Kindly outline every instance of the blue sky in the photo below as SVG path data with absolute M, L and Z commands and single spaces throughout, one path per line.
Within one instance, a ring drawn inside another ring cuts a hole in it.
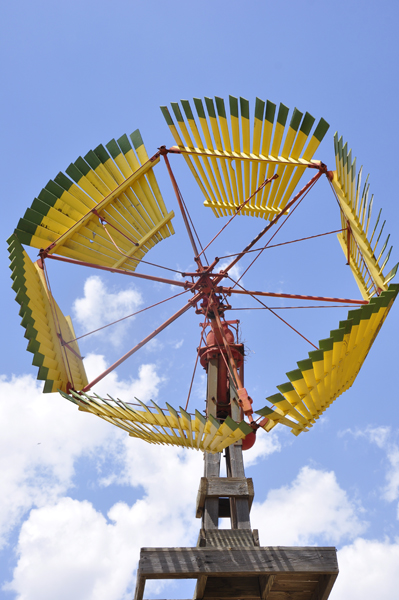
M 394 249 L 388 269 L 398 261 L 397 142 L 398 135 L 397 6 L 396 2 L 237 2 L 73 1 L 62 3 L 14 1 L 0 8 L 3 139 L 1 150 L 3 218 L 0 225 L 4 244 L 1 256 L 3 339 L 0 404 L 1 408 L 0 596 L 12 600 L 62 599 L 123 600 L 132 596 L 139 550 L 143 546 L 194 546 L 200 524 L 193 516 L 198 481 L 203 470 L 201 454 L 153 447 L 127 438 L 109 425 L 79 411 L 56 395 L 42 395 L 19 320 L 10 278 L 5 241 L 46 182 L 91 148 L 139 128 L 150 155 L 162 144 L 174 144 L 159 107 L 184 98 L 237 95 L 248 98 L 252 110 L 256 96 L 325 118 L 331 127 L 315 156 L 334 170 L 333 133 L 339 130 L 370 177 L 375 215 L 381 206 Z M 246 455 L 247 475 L 254 478 L 256 496 L 251 516 L 253 528 L 259 528 L 261 545 L 336 545 L 341 571 L 331 600 L 366 600 L 378 596 L 394 600 L 399 583 L 399 457 L 397 393 L 394 377 L 398 367 L 398 308 L 394 306 L 352 388 L 335 402 L 311 431 L 296 438 L 278 426 L 271 434 L 260 432 L 255 448 Z M 99 385 L 99 392 L 178 405 L 185 403 L 199 338 L 198 318 L 190 313 Z M 270 250 L 244 279 L 250 289 L 356 297 L 360 296 L 334 235 L 323 241 Z M 103 322 L 110 307 L 119 306 L 120 315 L 173 294 L 172 289 L 51 263 L 49 269 L 54 294 L 64 313 L 72 316 L 79 336 L 89 330 L 93 322 Z M 259 409 L 311 348 L 277 320 L 257 311 L 235 313 L 241 319 L 242 335 L 247 350 L 246 385 Z M 183 304 L 178 298 L 121 329 L 85 339 L 80 345 L 90 374 L 111 363 Z M 338 208 L 326 181 L 320 181 L 279 235 L 279 242 L 337 229 L 340 223 Z M 202 206 L 203 197 L 179 156 L 170 158 L 181 189 L 203 242 L 211 238 L 223 223 Z M 348 313 L 346 308 L 280 312 L 314 342 L 327 336 Z M 178 269 L 193 268 L 192 253 L 179 215 L 174 220 L 176 235 L 153 248 L 150 259 Z M 229 234 L 215 245 L 215 256 L 239 251 L 262 228 L 263 221 L 237 217 Z M 150 588 L 145 596 L 184 598 L 193 593 L 191 583 Z M 177 211 L 175 197 L 162 164 L 155 170 L 168 209 Z M 203 406 L 205 374 L 198 372 L 190 408 Z M 90 311 L 90 321 L 82 310 L 82 305 Z

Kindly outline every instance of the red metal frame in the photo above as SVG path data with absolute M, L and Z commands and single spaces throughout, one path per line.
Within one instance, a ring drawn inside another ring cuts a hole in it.
M 323 163 L 310 165 L 318 171 L 311 179 L 262 230 L 241 252 L 236 255 L 226 268 L 218 272 L 213 272 L 219 261 L 217 256 L 209 266 L 204 266 L 201 257 L 213 242 L 256 193 L 278 176 L 276 175 L 264 181 L 261 185 L 247 200 L 237 207 L 237 211 L 204 248 L 199 253 L 189 215 L 168 159 L 167 153 L 176 153 L 175 149 L 168 149 L 161 147 L 151 160 L 163 156 L 191 245 L 197 267 L 195 272 L 181 273 L 182 277 L 192 277 L 195 281 L 178 281 L 160 277 L 128 271 L 49 254 L 52 246 L 40 251 L 42 262 L 46 258 L 130 276 L 155 282 L 164 283 L 182 288 L 193 293 L 193 297 L 189 299 L 187 303 L 106 370 L 82 389 L 84 393 L 111 372 L 192 307 L 196 309 L 196 314 L 204 314 L 206 323 L 211 327 L 212 335 L 208 334 L 206 345 L 198 348 L 196 365 L 199 357 L 205 368 L 211 356 L 220 356 L 221 374 L 221 395 L 230 374 L 237 389 L 238 401 L 243 412 L 256 429 L 252 414 L 252 400 L 244 387 L 243 374 L 243 349 L 234 343 L 234 336 L 228 326 L 230 322 L 225 320 L 224 312 L 231 308 L 221 297 L 235 294 L 250 295 L 267 308 L 256 296 L 306 300 L 360 305 L 369 303 L 364 300 L 348 299 L 246 290 L 240 285 L 232 280 L 240 289 L 218 285 L 224 278 L 229 277 L 229 272 L 248 252 L 252 251 L 253 246 L 299 201 L 320 178 L 324 173 L 331 181 L 331 174 Z M 270 309 L 275 315 L 305 339 L 306 338 Z M 94 208 L 91 212 L 99 217 L 101 221 L 106 221 Z M 227 407 L 227 399 L 223 404 Z M 265 250 L 266 246 L 258 251 Z

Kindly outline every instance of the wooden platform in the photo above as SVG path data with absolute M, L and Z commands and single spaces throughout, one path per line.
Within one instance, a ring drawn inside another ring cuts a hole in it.
M 208 600 L 224 599 L 261 600 L 327 600 L 338 573 L 338 568 L 335 547 L 239 547 L 235 546 L 219 548 L 209 546 L 201 548 L 142 548 L 137 576 L 135 600 L 143 600 L 146 579 L 198 579 L 194 598 Z

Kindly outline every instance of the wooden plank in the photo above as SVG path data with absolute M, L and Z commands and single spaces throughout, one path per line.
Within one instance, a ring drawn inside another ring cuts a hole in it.
M 314 547 L 285 547 L 239 548 L 221 549 L 204 547 L 206 548 L 143 548 L 140 555 L 139 570 L 140 575 L 153 579 L 181 579 L 196 578 L 200 575 L 229 576 L 236 577 L 257 574 L 265 575 L 285 572 L 300 573 L 338 574 L 338 567 L 335 548 L 329 547 L 320 548 Z
M 205 589 L 207 584 L 208 577 L 203 575 L 198 578 L 194 593 L 193 600 L 201 600 L 204 596 Z
M 260 600 L 260 594 L 258 577 L 237 577 L 233 578 L 229 577 L 209 577 L 207 583 L 204 595 L 204 600 L 232 599 L 255 600 Z
M 207 418 L 211 415 L 216 418 L 216 413 L 217 407 L 214 401 L 217 397 L 218 358 L 209 360 L 207 374 Z M 213 498 L 204 501 L 203 521 L 203 527 L 206 529 L 218 529 L 219 503 L 218 498 Z M 214 454 L 205 453 L 205 464 L 204 473 L 205 477 L 219 477 L 220 469 L 220 453 Z
M 136 586 L 134 600 L 142 600 L 144 593 L 146 577 L 142 576 L 139 570 L 139 568 L 137 572 Z
M 212 547 L 221 549 L 225 548 L 240 547 L 253 548 L 256 544 L 254 538 L 253 532 L 246 530 L 235 530 L 227 529 L 209 530 L 201 529 L 196 547 Z
M 233 529 L 251 529 L 249 513 L 249 504 L 248 499 L 231 498 L 230 502 L 231 506 L 231 525 Z M 242 453 L 242 446 L 234 444 L 226 448 L 226 455 L 227 473 L 228 477 L 235 477 L 244 478 L 245 474 Z
M 259 575 L 259 580 L 260 596 L 261 600 L 269 600 L 270 596 L 271 589 L 272 589 L 275 577 L 274 575 L 261 575 L 260 577 Z
M 325 574 L 320 576 L 319 579 L 318 585 L 314 591 L 313 595 L 311 596 L 311 600 L 327 600 L 337 577 L 338 573 L 334 574 Z
M 203 527 L 206 529 L 218 529 L 219 503 L 219 498 L 211 498 L 209 499 L 205 499 L 204 503 L 203 520 Z M 214 454 L 205 453 L 205 477 L 218 477 L 220 470 L 220 453 Z
M 205 500 L 212 497 L 221 498 L 237 497 L 246 498 L 249 503 L 249 508 L 251 507 L 254 495 L 253 483 L 252 479 L 248 479 L 240 477 L 222 478 L 207 478 L 203 477 L 200 481 L 199 491 L 197 495 L 196 512 L 196 517 L 198 518 L 202 517 Z

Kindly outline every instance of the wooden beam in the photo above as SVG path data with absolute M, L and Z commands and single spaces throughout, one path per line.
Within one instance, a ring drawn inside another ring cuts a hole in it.
M 274 582 L 275 576 L 273 575 L 261 575 L 260 577 L 259 575 L 259 580 L 260 596 L 261 600 L 268 600 L 270 596 L 270 593 Z
M 197 582 L 193 598 L 193 600 L 202 600 L 204 596 L 205 589 L 207 584 L 208 577 L 204 575 L 201 575 L 197 580 Z
M 252 531 L 248 530 L 216 529 L 210 530 L 201 529 L 196 547 L 211 547 L 220 549 L 227 548 L 229 549 L 233 547 L 246 548 L 252 548 L 259 545 L 258 541 L 257 530 Z
M 142 548 L 139 565 L 139 575 L 149 579 L 184 579 L 197 578 L 201 575 L 225 577 L 235 577 L 255 575 L 265 575 L 281 573 L 338 574 L 338 567 L 335 547 L 299 547 L 223 548 L 206 548 Z
M 310 600 L 327 600 L 337 577 L 338 573 L 334 574 L 324 575 L 319 576 L 318 584 Z
M 231 506 L 231 525 L 233 529 L 251 529 L 249 512 L 250 510 L 249 504 L 247 499 L 237 498 L 231 498 L 230 502 Z M 234 444 L 226 448 L 226 452 L 227 474 L 229 478 L 245 478 L 245 474 L 242 453 L 242 446 L 240 445 Z
M 254 494 L 253 482 L 251 478 L 234 477 L 224 478 L 217 477 L 211 478 L 201 477 L 200 484 L 197 496 L 196 511 L 196 517 L 199 518 L 202 516 L 206 498 L 242 498 L 247 500 L 250 509 L 252 505 Z
M 209 360 L 207 371 L 207 416 L 211 415 L 216 418 L 216 407 L 215 400 L 217 396 L 218 366 L 218 358 Z M 218 529 L 219 506 L 219 502 L 218 498 L 211 498 L 204 501 L 203 522 L 204 529 Z M 220 453 L 214 454 L 205 453 L 205 464 L 204 473 L 206 478 L 219 477 L 220 469 Z

